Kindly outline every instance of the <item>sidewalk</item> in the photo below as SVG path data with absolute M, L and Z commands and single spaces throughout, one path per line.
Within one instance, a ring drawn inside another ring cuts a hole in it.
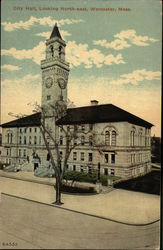
M 137 225 L 143 225 L 151 223 L 160 219 L 160 197 L 156 195 L 152 195 L 143 193 L 127 191 L 125 190 L 115 189 L 109 193 L 102 194 L 96 195 L 84 195 L 62 194 L 62 201 L 65 203 L 60 207 L 62 208 L 74 211 L 108 219 L 122 223 Z M 0 191 L 4 193 L 27 199 L 51 205 L 55 200 L 55 191 L 53 187 L 54 179 L 48 178 L 41 178 L 33 176 L 33 173 L 27 172 L 9 173 L 5 173 L 2 171 L 0 171 Z

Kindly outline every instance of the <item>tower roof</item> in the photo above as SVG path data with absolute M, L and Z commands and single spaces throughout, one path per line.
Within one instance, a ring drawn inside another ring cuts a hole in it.
M 62 38 L 59 31 L 57 24 L 58 23 L 56 23 L 53 29 L 51 34 L 50 39 L 56 37 L 60 38 L 61 40 Z

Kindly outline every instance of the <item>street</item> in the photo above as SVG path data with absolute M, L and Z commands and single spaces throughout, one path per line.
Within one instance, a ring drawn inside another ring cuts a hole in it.
M 68 211 L 55 207 L 10 196 L 2 194 L 1 196 L 0 211 L 1 220 L 0 243 L 0 248 L 3 249 L 7 248 L 10 249 L 159 249 L 159 222 L 145 226 L 130 226 L 121 224 L 79 213 Z M 10 248 L 7 244 L 14 244 Z

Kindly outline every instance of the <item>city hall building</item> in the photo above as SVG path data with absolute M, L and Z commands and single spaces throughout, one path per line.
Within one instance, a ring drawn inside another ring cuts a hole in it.
M 59 141 L 59 151 L 62 156 L 65 152 L 65 140 L 62 127 L 74 128 L 76 127 L 80 128 L 77 140 L 74 137 L 74 147 L 68 159 L 67 166 L 67 170 L 89 172 L 95 170 L 100 166 L 101 173 L 105 175 L 112 175 L 129 178 L 145 174 L 151 170 L 151 148 L 150 141 L 152 124 L 112 104 L 99 105 L 97 100 L 92 100 L 89 106 L 71 108 L 67 108 L 66 112 L 61 118 L 56 120 L 52 105 L 61 99 L 66 102 L 67 100 L 67 87 L 69 71 L 69 65 L 65 59 L 65 49 L 66 45 L 60 34 L 58 27 L 55 25 L 51 34 L 50 38 L 46 40 L 46 59 L 41 61 L 42 79 L 42 107 L 46 108 L 46 125 L 54 132 L 53 127 L 58 126 L 58 131 L 56 135 Z M 39 112 L 1 125 L 2 129 L 2 150 L 1 161 L 26 171 L 34 171 L 36 167 L 44 169 L 48 168 L 50 164 L 50 160 L 40 129 L 42 114 Z M 49 142 L 52 149 L 54 146 L 52 141 Z

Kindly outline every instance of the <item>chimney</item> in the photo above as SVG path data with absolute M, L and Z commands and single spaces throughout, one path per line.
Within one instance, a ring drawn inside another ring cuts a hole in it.
M 91 100 L 91 106 L 93 106 L 98 105 L 98 101 L 96 100 Z

